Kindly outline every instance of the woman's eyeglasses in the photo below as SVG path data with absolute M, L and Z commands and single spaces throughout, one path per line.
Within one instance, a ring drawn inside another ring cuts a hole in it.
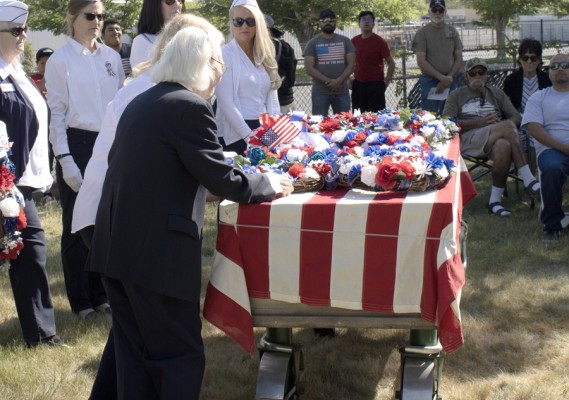
M 219 64 L 221 69 L 222 74 L 225 73 L 225 72 L 227 69 L 226 65 L 222 62 L 212 57 L 211 56 L 211 60 Z
M 16 37 L 20 37 L 23 32 L 27 32 L 27 26 L 22 26 L 18 27 L 14 27 L 14 28 L 0 30 L 0 32 L 10 33 L 12 36 Z
M 249 27 L 254 27 L 256 26 L 256 22 L 254 18 L 251 17 L 243 19 L 244 18 L 236 18 L 232 19 L 232 22 L 235 27 L 242 27 L 244 23 Z
M 565 70 L 569 69 L 569 62 L 555 62 L 549 64 L 549 69 L 552 70 L 557 70 L 561 69 Z
M 521 59 L 523 62 L 527 62 L 529 61 L 533 63 L 534 62 L 538 61 L 539 58 L 536 56 L 529 56 L 525 55 L 521 57 Z
M 485 70 L 476 70 L 474 71 L 468 71 L 468 75 L 471 77 L 474 77 L 478 75 L 478 76 L 482 76 L 486 75 L 487 71 Z
M 104 20 L 105 15 L 103 14 L 85 13 L 83 13 L 84 16 L 87 21 L 93 21 L 96 17 L 99 22 L 100 22 Z
M 172 4 L 178 3 L 182 5 L 184 4 L 184 0 L 164 0 L 164 3 L 169 6 L 174 5 Z

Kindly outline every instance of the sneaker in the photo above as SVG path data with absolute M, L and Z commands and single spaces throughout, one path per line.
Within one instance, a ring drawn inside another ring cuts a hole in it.
M 100 305 L 95 307 L 95 311 L 98 313 L 112 315 L 112 310 L 109 304 L 108 303 L 104 303 Z
M 41 199 L 41 204 L 45 206 L 53 201 L 54 201 L 54 199 L 52 195 L 48 193 L 46 193 Z
M 541 239 L 545 242 L 554 242 L 559 240 L 562 235 L 562 231 L 560 230 L 557 230 L 553 231 L 544 231 L 543 239 Z
M 84 320 L 90 319 L 96 316 L 96 311 L 92 308 L 88 308 L 83 310 L 82 310 L 77 313 L 80 318 Z

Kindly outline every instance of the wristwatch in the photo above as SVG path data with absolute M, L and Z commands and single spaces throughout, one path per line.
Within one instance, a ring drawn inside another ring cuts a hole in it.
M 59 160 L 65 157 L 70 156 L 72 155 L 69 153 L 63 153 L 65 154 L 57 155 L 55 156 L 56 160 Z

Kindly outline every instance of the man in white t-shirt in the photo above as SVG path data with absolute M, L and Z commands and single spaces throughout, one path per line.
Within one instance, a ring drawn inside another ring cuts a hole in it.
M 563 195 L 562 190 L 569 174 L 569 112 L 569 56 L 564 54 L 558 54 L 551 59 L 549 66 L 549 77 L 552 82 L 553 86 L 534 93 L 527 102 L 522 122 L 522 126 L 536 139 L 535 145 L 536 149 L 541 185 L 542 208 L 540 218 L 544 226 L 544 241 L 554 241 L 558 239 L 569 222 L 562 208 Z

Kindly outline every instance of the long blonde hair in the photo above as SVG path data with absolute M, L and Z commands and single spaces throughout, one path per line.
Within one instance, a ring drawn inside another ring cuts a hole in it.
M 271 84 L 271 89 L 277 90 L 281 85 L 282 79 L 278 73 L 278 66 L 276 59 L 275 48 L 268 30 L 264 16 L 258 7 L 247 5 L 242 5 L 229 9 L 229 18 L 230 34 L 233 39 L 233 28 L 232 23 L 233 11 L 238 7 L 243 7 L 250 11 L 253 15 L 256 25 L 256 33 L 254 38 L 253 49 L 255 55 L 260 61 L 265 68 L 269 76 Z

